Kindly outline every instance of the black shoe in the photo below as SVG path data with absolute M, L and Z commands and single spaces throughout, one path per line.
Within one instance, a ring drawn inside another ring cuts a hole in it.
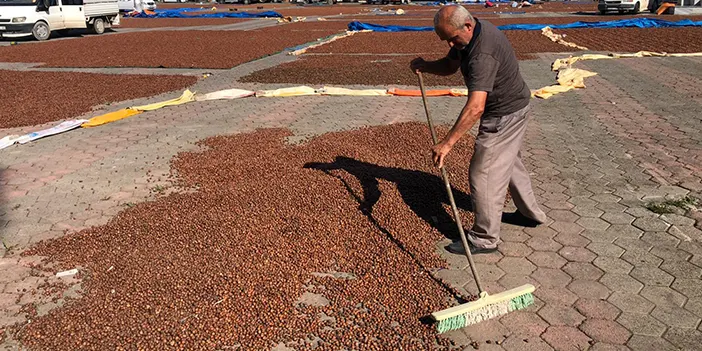
M 543 222 L 532 219 L 523 215 L 518 211 L 513 212 L 515 213 L 503 213 L 502 218 L 502 222 L 505 223 L 519 226 L 528 227 L 536 227 L 541 224 L 543 224 Z
M 465 250 L 461 241 L 460 240 L 450 244 L 445 247 L 447 251 L 456 254 L 465 255 Z M 479 248 L 469 243 L 469 247 L 472 255 L 479 254 L 483 254 L 496 252 L 498 250 L 497 247 L 493 248 Z

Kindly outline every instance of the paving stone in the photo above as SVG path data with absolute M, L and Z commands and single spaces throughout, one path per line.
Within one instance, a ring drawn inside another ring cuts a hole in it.
M 7 293 L 0 293 L 0 309 L 6 308 L 10 306 L 14 305 L 19 298 L 19 294 Z
M 627 262 L 619 258 L 604 256 L 600 256 L 593 261 L 593 264 L 605 272 L 610 273 L 615 273 L 626 274 L 630 272 L 633 268 L 633 266 Z
M 473 258 L 475 263 L 486 264 L 495 264 L 501 260 L 504 256 L 498 251 L 496 252 L 489 253 L 477 255 L 476 254 Z
M 559 200 L 551 200 L 543 202 L 543 206 L 549 209 L 554 210 L 569 210 L 571 209 L 575 206 L 567 202 Z
M 600 342 L 596 342 L 593 346 L 587 350 L 592 351 L 628 351 L 631 350 L 627 347 L 623 345 L 619 345 L 611 344 Z
M 687 241 L 682 241 L 677 247 L 677 249 L 682 250 L 691 254 L 695 256 L 702 256 L 702 245 L 697 242 Z M 690 261 L 692 261 L 691 258 Z
M 700 289 L 700 281 L 697 279 L 675 279 L 671 286 L 675 290 L 683 294 L 689 298 L 698 297 L 702 297 L 702 289 Z
M 461 345 L 469 345 L 471 341 L 471 339 L 466 335 L 465 330 L 468 328 L 464 328 L 462 329 L 452 330 L 442 334 L 445 337 L 455 342 L 456 344 Z
M 538 311 L 538 315 L 542 317 L 549 325 L 562 325 L 578 327 L 586 318 L 578 312 L 575 308 L 571 307 L 552 304 L 547 304 Z
M 636 335 L 643 335 L 659 337 L 665 332 L 667 328 L 666 325 L 647 314 L 643 314 L 624 312 L 616 319 L 620 324 Z
M 582 217 L 593 218 L 598 218 L 605 212 L 593 206 L 592 207 L 588 206 L 582 206 L 578 205 L 571 209 L 572 212 Z
M 565 288 L 557 287 L 553 288 L 547 287 L 540 287 L 535 290 L 534 295 L 540 299 L 546 304 L 555 304 L 559 305 L 568 306 L 572 305 L 574 302 L 578 300 L 579 296 Z
M 511 351 L 551 351 L 554 349 L 539 337 L 525 337 L 517 335 L 510 335 L 501 346 L 506 350 Z
M 603 299 L 580 298 L 573 306 L 583 315 L 589 319 L 598 319 L 615 320 L 622 312 L 615 306 Z
M 595 201 L 590 199 L 589 197 L 592 193 L 586 190 L 582 191 L 582 196 L 572 194 L 570 195 L 574 195 L 569 199 L 568 198 L 568 202 L 576 206 L 575 208 L 581 207 L 582 208 L 594 208 L 598 203 Z M 599 215 L 593 216 L 598 217 Z M 568 193 L 569 191 L 565 191 Z
M 484 343 L 486 341 L 498 341 L 502 342 L 511 332 L 496 319 L 490 319 L 463 329 L 463 330 L 470 340 L 480 343 Z
M 631 207 L 625 210 L 625 212 L 637 217 L 652 217 L 656 218 L 660 216 L 644 207 Z
M 644 233 L 643 231 L 631 225 L 627 224 L 612 224 L 606 231 L 617 239 L 639 239 Z
M 613 202 L 615 203 L 621 200 L 621 198 L 615 195 L 611 194 L 598 194 L 590 197 L 590 199 L 591 199 L 599 203 L 604 203 Z
M 666 286 L 670 286 L 674 279 L 674 277 L 662 270 L 658 268 L 649 266 L 643 266 L 641 267 L 637 267 L 629 274 L 634 278 L 643 283 L 647 285 Z
M 626 252 L 620 257 L 631 264 L 636 267 L 658 267 L 663 261 L 662 259 L 648 252 L 642 251 L 631 250 Z
M 525 242 L 526 244 L 534 250 L 537 251 L 544 251 L 557 252 L 563 246 L 552 239 L 548 238 L 538 237 L 533 237 Z
M 472 280 L 471 276 L 467 274 L 464 270 L 442 269 L 435 273 L 436 276 L 445 282 L 453 286 L 462 286 L 466 284 Z
M 628 330 L 615 321 L 602 319 L 588 319 L 579 327 L 582 331 L 596 341 L 615 344 L 625 344 L 628 340 L 631 334 Z
M 645 232 L 641 238 L 642 240 L 647 242 L 654 246 L 654 247 L 663 245 L 668 246 L 672 246 L 674 247 L 680 244 L 680 240 L 669 234 L 665 232 Z
M 590 280 L 586 280 L 578 279 L 570 283 L 567 288 L 576 295 L 581 298 L 605 299 L 611 294 L 611 290 L 604 285 L 599 282 L 594 281 Z
M 552 326 L 541 336 L 544 340 L 557 350 L 572 350 L 577 351 L 589 349 L 591 339 L 585 334 L 576 328 L 565 326 Z
M 525 257 L 529 255 L 533 250 L 525 244 L 517 242 L 504 242 L 498 246 L 499 250 L 504 256 L 521 257 Z
M 683 307 L 686 301 L 686 297 L 678 292 L 669 287 L 665 286 L 646 286 L 639 294 L 658 306 Z
M 679 260 L 684 261 L 689 259 L 693 255 L 686 251 L 681 250 L 676 247 L 672 246 L 660 245 L 654 245 L 650 252 L 656 256 L 665 260 Z
M 593 242 L 612 243 L 617 239 L 617 236 L 605 231 L 597 231 L 587 230 L 583 232 L 582 231 L 581 235 L 586 238 Z
M 702 297 L 693 297 L 688 299 L 684 306 L 685 309 L 700 317 L 702 317 Z
M 658 337 L 639 335 L 633 335 L 627 343 L 627 344 L 632 350 L 641 351 L 678 351 L 679 349 L 664 339 Z
M 619 238 L 615 240 L 614 244 L 628 251 L 633 251 L 631 250 L 647 252 L 654 246 L 649 243 L 645 241 L 638 239 L 633 239 Z
M 567 273 L 573 278 L 577 280 L 577 279 L 597 281 L 605 273 L 601 270 L 590 263 L 578 262 L 570 262 L 562 269 Z
M 554 237 L 554 240 L 565 246 L 584 247 L 588 245 L 591 241 L 577 233 L 569 233 L 562 231 L 558 231 L 561 233 Z
M 534 279 L 528 275 L 511 273 L 509 272 L 502 277 L 498 281 L 502 286 L 508 289 L 515 288 L 527 284 L 532 284 L 538 289 L 540 286 L 539 282 Z
M 653 303 L 649 301 L 637 294 L 624 292 L 618 292 L 616 291 L 611 294 L 607 300 L 609 302 L 621 310 L 627 313 L 647 314 L 652 311 L 656 307 Z
M 611 224 L 630 225 L 634 220 L 636 218 L 626 213 L 621 213 L 607 212 L 601 216 L 601 218 Z
M 681 226 L 694 226 L 695 222 L 695 220 L 688 217 L 683 216 L 676 214 L 663 214 L 660 218 L 666 222 L 674 225 Z
M 539 267 L 530 275 L 540 283 L 542 287 L 548 287 L 552 288 L 557 287 L 564 287 L 572 280 L 570 276 L 558 269 Z
M 558 253 L 567 260 L 573 262 L 592 262 L 597 256 L 591 251 L 585 248 L 580 247 L 564 246 Z
M 530 236 L 525 233 L 521 230 L 511 230 L 507 231 L 503 229 L 500 233 L 500 239 L 504 242 L 508 242 L 523 243 L 527 241 L 530 237 Z
M 699 267 L 687 261 L 675 260 L 666 260 L 660 265 L 660 269 L 672 275 L 677 278 L 692 279 L 699 279 L 702 275 L 702 268 Z
M 599 256 L 598 258 L 607 257 L 617 258 L 621 256 L 625 251 L 625 250 L 618 246 L 609 242 L 605 243 L 601 242 L 592 242 L 586 247 L 590 250 Z
M 554 230 L 548 227 L 544 226 L 537 226 L 539 227 L 531 228 L 526 228 L 525 227 L 524 232 L 533 237 L 552 238 L 556 236 L 558 233 Z
M 576 221 L 577 224 L 581 226 L 587 230 L 598 231 L 603 231 L 607 229 L 610 225 L 610 224 L 603 220 L 599 218 L 583 217 Z
M 555 222 L 551 224 L 550 223 L 550 227 L 558 233 L 558 236 L 567 235 L 573 237 L 579 237 L 579 234 L 585 230 L 579 225 L 575 223 L 563 222 Z
M 496 266 L 492 264 L 488 264 L 476 263 L 476 268 L 478 271 L 482 280 L 487 281 L 496 281 L 506 273 Z
M 535 265 L 539 267 L 552 268 L 556 269 L 561 267 L 568 262 L 555 252 L 550 252 L 536 251 L 531 254 L 526 258 L 530 261 Z
M 518 336 L 532 337 L 537 337 L 545 331 L 548 325 L 542 318 L 535 313 L 520 311 L 512 312 L 504 316 L 500 320 L 501 324 Z
M 686 310 L 680 307 L 660 306 L 656 306 L 650 315 L 670 327 L 688 328 L 692 329 L 697 327 L 700 322 L 701 318 Z
M 595 207 L 605 211 L 605 213 L 622 213 L 629 207 L 625 205 L 620 203 L 610 202 L 601 202 L 603 203 L 598 203 Z
M 684 350 L 697 350 L 702 348 L 702 332 L 692 329 L 687 329 L 671 327 L 665 334 L 665 339 Z
M 513 274 L 528 275 L 532 273 L 537 267 L 525 258 L 521 257 L 503 257 L 497 264 L 499 268 L 506 272 Z
M 552 210 L 547 213 L 547 216 L 555 221 L 554 223 L 565 222 L 574 222 L 581 217 L 569 210 Z
M 667 230 L 670 225 L 661 219 L 649 217 L 641 217 L 643 218 L 638 218 L 631 224 L 634 226 L 646 232 L 663 232 Z

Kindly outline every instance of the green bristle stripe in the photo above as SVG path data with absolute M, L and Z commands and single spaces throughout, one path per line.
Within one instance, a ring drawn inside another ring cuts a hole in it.
M 509 309 L 511 311 L 509 312 L 523 309 L 533 304 L 534 302 L 534 297 L 532 293 L 526 293 L 528 294 L 521 295 L 510 300 L 510 305 Z
M 505 311 L 504 307 L 500 308 L 497 307 L 507 302 L 503 302 L 500 304 L 492 304 L 476 310 L 437 322 L 436 327 L 437 332 L 441 334 L 448 331 L 460 329 L 472 324 L 476 324 L 485 320 L 496 317 L 505 313 L 495 312 L 500 310 L 503 312 Z M 532 293 L 528 293 L 514 298 L 508 301 L 507 312 L 511 312 L 523 309 L 533 304 L 534 302 L 534 297 Z

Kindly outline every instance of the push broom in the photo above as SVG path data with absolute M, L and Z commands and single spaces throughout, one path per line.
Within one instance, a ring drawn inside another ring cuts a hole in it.
M 482 287 L 463 228 L 462 223 L 453 195 L 445 167 L 441 167 L 440 170 L 454 216 L 455 221 L 479 294 L 478 300 L 456 306 L 430 314 L 432 318 L 436 323 L 436 328 L 439 333 L 443 333 L 452 330 L 458 329 L 525 308 L 534 303 L 534 298 L 532 294 L 535 289 L 534 285 L 528 284 L 490 296 Z M 428 108 L 422 73 L 417 72 L 426 116 L 434 145 L 438 142 Z

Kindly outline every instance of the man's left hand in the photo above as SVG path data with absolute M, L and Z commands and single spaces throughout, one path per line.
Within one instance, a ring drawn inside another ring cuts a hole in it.
M 444 161 L 447 154 L 451 151 L 452 147 L 453 146 L 445 141 L 443 141 L 438 144 L 432 147 L 432 155 L 434 164 L 439 168 L 442 168 L 444 165 Z

